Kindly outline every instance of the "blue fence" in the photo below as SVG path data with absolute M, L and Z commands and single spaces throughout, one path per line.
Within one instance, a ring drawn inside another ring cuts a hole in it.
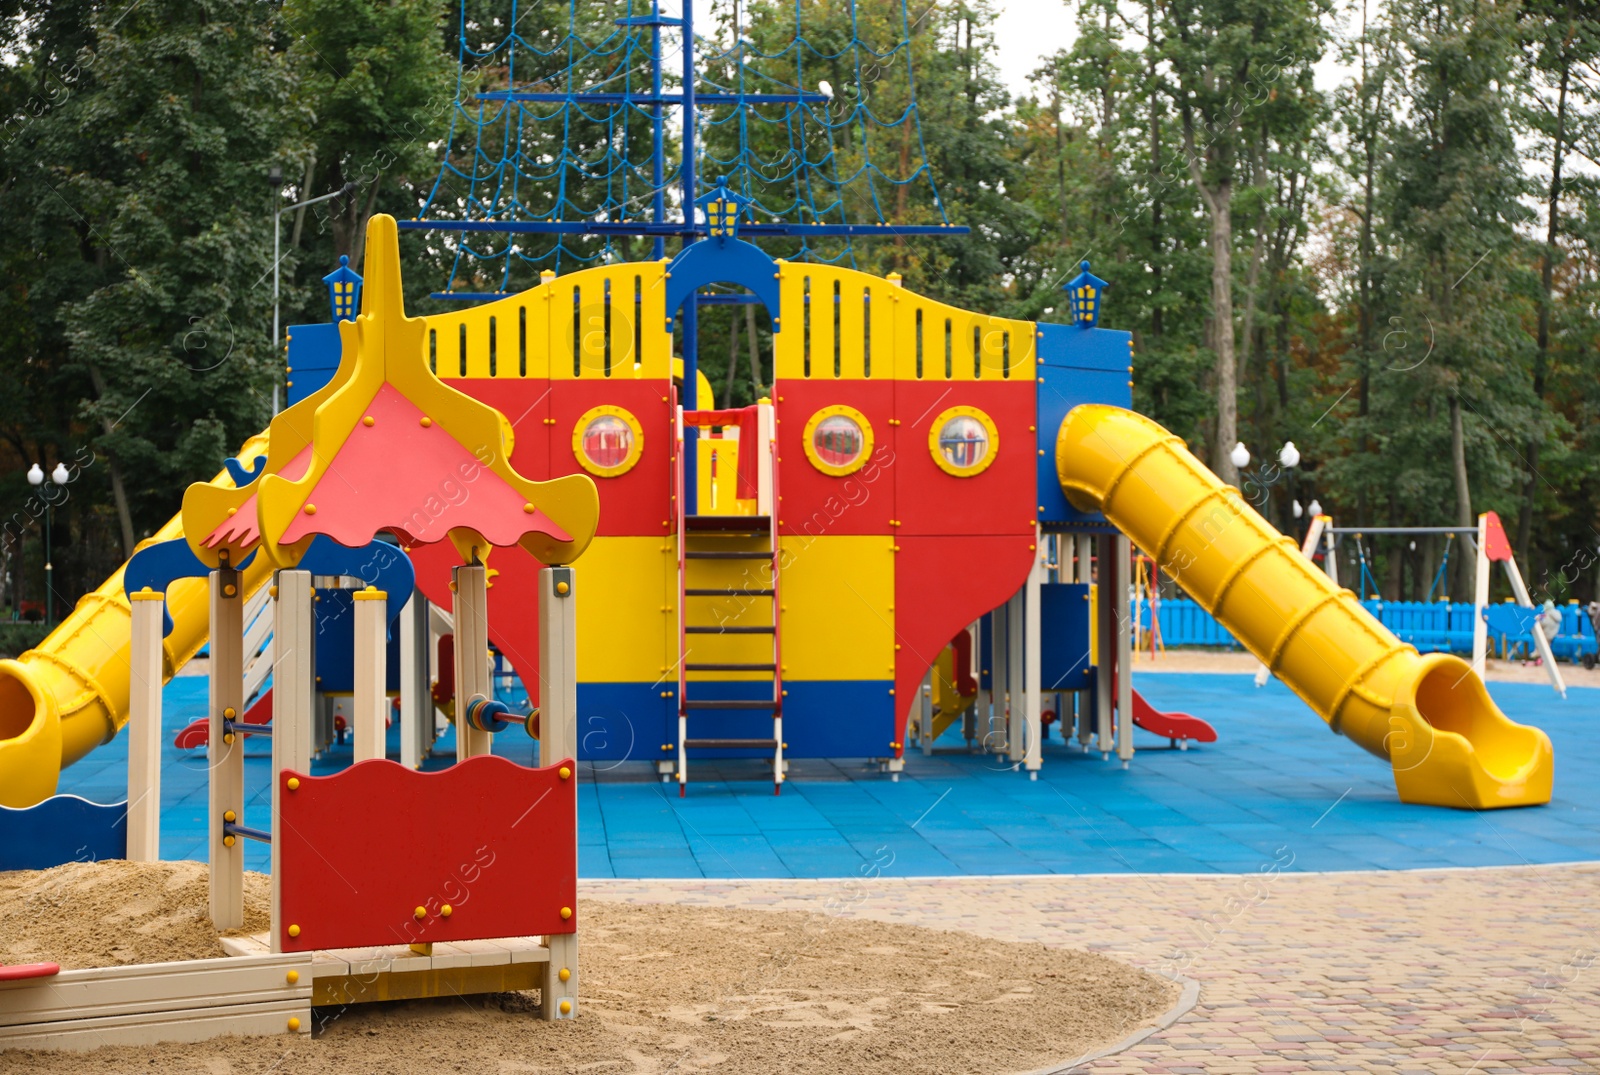
M 1362 601 L 1363 606 L 1399 638 L 1423 652 L 1446 651 L 1470 655 L 1472 649 L 1474 605 L 1464 603 Z M 1161 600 L 1159 614 L 1162 641 L 1167 646 L 1244 647 L 1202 607 L 1186 597 Z M 1489 605 L 1486 611 L 1490 649 L 1496 654 L 1535 653 L 1530 624 L 1538 612 L 1507 604 Z M 1551 644 L 1557 659 L 1575 660 L 1598 651 L 1596 635 L 1585 611 L 1578 605 L 1557 606 L 1563 617 L 1562 628 Z M 1140 627 L 1148 631 L 1151 620 L 1151 604 L 1146 600 L 1140 612 Z

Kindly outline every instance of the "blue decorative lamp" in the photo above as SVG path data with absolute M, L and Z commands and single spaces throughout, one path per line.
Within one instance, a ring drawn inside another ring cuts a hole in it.
M 737 238 L 739 223 L 744 207 L 750 203 L 750 199 L 731 190 L 727 185 L 726 176 L 719 176 L 715 188 L 696 200 L 696 205 L 705 211 L 711 237 L 720 241 L 729 238 Z
M 348 255 L 341 255 L 339 268 L 322 278 L 328 288 L 333 322 L 355 319 L 357 314 L 363 278 L 348 267 Z
M 1080 263 L 1082 271 L 1064 286 L 1063 290 L 1068 293 L 1074 322 L 1083 328 L 1094 328 L 1097 324 L 1102 293 L 1109 287 L 1108 282 L 1090 273 L 1090 262 L 1086 260 Z

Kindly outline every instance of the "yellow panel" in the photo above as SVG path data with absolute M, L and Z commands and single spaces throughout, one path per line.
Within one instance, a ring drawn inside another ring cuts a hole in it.
M 676 552 L 669 537 L 597 537 L 590 545 L 578 567 L 582 598 L 578 605 L 578 678 L 580 682 L 653 682 L 663 677 L 663 666 L 671 666 L 677 654 L 666 655 L 676 631 L 676 615 L 670 611 L 676 599 Z
M 780 379 L 834 379 L 835 315 L 838 323 L 839 376 L 962 381 L 985 380 L 1031 380 L 1035 375 L 1035 325 L 1031 322 L 1001 318 L 959 309 L 916 294 L 879 277 L 843 267 L 780 262 L 780 331 L 775 342 L 776 376 Z M 870 365 L 863 339 L 869 331 L 871 338 Z M 919 365 L 918 316 L 921 324 L 921 371 Z M 834 287 L 839 289 L 839 303 L 834 302 Z M 864 311 L 871 327 L 862 325 Z M 974 339 L 979 361 L 974 363 Z
M 701 438 L 697 440 L 699 494 L 697 503 L 700 514 L 719 515 L 754 515 L 756 500 L 738 498 L 737 472 L 740 440 L 731 438 Z M 714 485 L 712 458 L 713 451 L 716 455 Z
M 801 535 L 781 538 L 782 650 L 786 678 L 807 680 L 892 679 L 894 663 L 894 557 L 889 536 L 826 536 L 814 538 Z
M 426 317 L 438 375 L 449 378 L 574 378 L 574 342 L 581 356 L 581 377 L 666 378 L 671 356 L 671 334 L 665 330 L 664 262 L 639 262 L 595 267 L 551 280 L 519 294 L 467 309 Z M 606 302 L 608 284 L 613 301 Z

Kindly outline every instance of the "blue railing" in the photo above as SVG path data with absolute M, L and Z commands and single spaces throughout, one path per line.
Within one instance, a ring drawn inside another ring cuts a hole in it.
M 1399 638 L 1423 652 L 1443 651 L 1468 654 L 1472 653 L 1474 605 L 1464 603 L 1367 600 L 1361 604 Z M 1186 597 L 1160 601 L 1160 625 L 1163 644 L 1170 646 L 1199 646 L 1243 649 L 1240 643 L 1202 607 Z M 1501 603 L 1487 608 L 1488 634 L 1492 653 L 1535 653 L 1530 624 L 1537 611 Z M 1557 659 L 1575 660 L 1584 655 L 1600 652 L 1594 630 L 1584 609 L 1577 605 L 1557 606 L 1563 617 L 1561 630 L 1551 645 Z M 1139 615 L 1142 629 L 1149 630 L 1152 609 L 1146 600 Z

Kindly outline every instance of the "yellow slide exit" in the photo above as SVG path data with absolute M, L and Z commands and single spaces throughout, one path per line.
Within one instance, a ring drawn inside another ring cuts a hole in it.
M 0 660 L 0 806 L 28 807 L 54 794 L 61 770 L 116 736 L 127 721 L 130 692 L 131 612 L 123 588 L 124 565 L 96 590 L 81 599 L 71 614 L 37 647 L 12 660 Z M 167 606 L 174 628 L 164 642 L 163 682 L 197 653 L 207 640 L 210 597 L 206 578 L 177 580 L 167 591 Z M 258 556 L 240 576 L 247 597 L 271 577 L 267 558 Z M 182 536 L 180 518 L 176 515 L 142 546 Z M 267 451 L 265 431 L 244 444 L 238 458 L 251 459 Z M 226 470 L 212 481 L 228 481 Z
M 1150 419 L 1117 407 L 1089 404 L 1073 408 L 1057 433 L 1057 475 L 1071 503 L 1081 510 L 1099 510 L 1337 731 L 1391 764 L 1397 790 L 1403 802 L 1476 809 L 1548 803 L 1552 787 L 1554 753 L 1543 730 L 1513 722 L 1500 712 L 1469 663 L 1449 653 L 1422 655 L 1399 640 L 1301 554 L 1294 540 L 1281 534 L 1191 454 L 1181 440 Z

